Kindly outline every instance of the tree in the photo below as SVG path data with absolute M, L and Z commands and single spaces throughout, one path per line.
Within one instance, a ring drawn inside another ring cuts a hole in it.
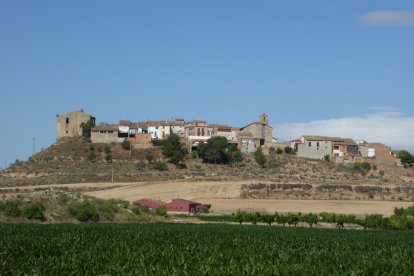
M 401 162 L 404 166 L 405 167 L 412 167 L 414 163 L 414 158 L 409 152 L 405 150 L 402 150 L 397 153 L 397 157 L 401 160 Z
M 91 136 L 91 131 L 92 129 L 95 125 L 94 121 L 90 119 L 86 123 L 84 122 L 81 123 L 80 126 L 82 130 L 82 136 L 87 137 L 85 138 L 90 138 Z
M 255 160 L 260 166 L 265 167 L 267 160 L 267 159 L 263 153 L 260 147 L 258 150 L 257 149 L 254 156 L 255 158 Z
M 229 162 L 229 159 L 227 154 L 229 145 L 227 139 L 224 137 L 219 136 L 215 136 L 207 140 L 207 143 L 200 143 L 198 146 L 198 152 L 200 156 L 203 160 L 203 162 L 210 163 L 215 163 L 213 164 L 221 163 L 225 164 Z
M 124 150 L 130 150 L 132 145 L 131 141 L 128 141 L 126 137 L 122 142 L 121 145 Z
M 241 210 L 237 211 L 237 213 L 232 213 L 232 216 L 233 220 L 237 222 L 241 225 L 242 223 L 247 221 L 247 213 L 244 211 L 239 211 Z
M 166 138 L 162 144 L 162 152 L 164 156 L 165 157 L 169 159 L 168 161 L 176 165 L 182 163 L 185 157 L 186 151 L 181 142 L 179 136 L 175 134 L 171 134 Z
M 287 154 L 295 154 L 294 149 L 289 146 L 288 146 L 284 148 L 284 152 Z
M 99 221 L 99 216 L 94 205 L 90 202 L 88 201 L 84 201 L 84 202 L 76 204 L 70 208 L 70 212 L 74 217 L 75 215 L 76 219 L 82 222 L 86 222 L 91 221 L 95 222 Z
M 272 225 L 272 224 L 275 220 L 275 216 L 274 216 L 270 214 L 264 214 L 263 217 L 263 221 L 270 226 Z
M 303 218 L 304 222 L 308 223 L 311 228 L 314 225 L 312 224 L 317 224 L 318 222 L 318 216 L 315 214 L 310 213 L 303 216 Z
M 161 216 L 167 216 L 167 210 L 166 206 L 161 206 L 157 208 L 156 211 L 156 215 Z
M 297 214 L 289 213 L 287 216 L 287 222 L 289 225 L 293 225 L 292 224 L 296 227 L 299 221 L 299 216 Z
M 45 207 L 40 203 L 31 203 L 23 209 L 23 214 L 29 219 L 33 219 L 44 220 L 44 216 L 43 212 L 45 209 Z

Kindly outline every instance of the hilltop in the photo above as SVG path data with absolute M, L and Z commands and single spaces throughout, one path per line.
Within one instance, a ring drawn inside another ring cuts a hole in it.
M 310 198 L 325 199 L 349 192 L 345 199 L 372 199 L 371 192 L 375 198 L 398 200 L 413 200 L 410 195 L 414 186 L 414 171 L 411 167 L 407 169 L 391 165 L 376 165 L 370 171 L 365 171 L 346 165 L 338 165 L 328 162 L 306 159 L 286 154 L 274 154 L 268 157 L 269 161 L 267 167 L 263 168 L 257 164 L 252 156 L 246 155 L 242 162 L 227 165 L 205 164 L 200 159 L 189 156 L 185 159 L 186 166 L 179 168 L 171 164 L 165 164 L 160 148 L 126 150 L 119 144 L 91 144 L 87 138 L 76 137 L 60 140 L 48 148 L 33 156 L 26 162 L 19 161 L 0 173 L 1 188 L 53 184 L 86 183 L 112 183 L 112 169 L 115 183 L 170 181 L 198 182 L 203 181 L 228 182 L 243 181 L 252 185 L 240 185 L 238 193 L 241 197 L 256 198 Z M 272 182 L 280 186 L 271 186 Z M 108 161 L 108 154 L 113 159 Z M 260 183 L 268 183 L 261 186 Z

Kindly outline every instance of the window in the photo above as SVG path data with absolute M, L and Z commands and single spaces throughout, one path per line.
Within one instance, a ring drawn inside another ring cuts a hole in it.
M 317 142 L 317 146 L 318 148 L 320 143 L 318 142 Z
M 309 147 L 311 147 L 311 142 L 308 143 Z
M 335 145 L 334 148 L 335 150 L 339 150 L 339 145 Z
M 66 124 L 69 124 L 69 118 L 67 116 L 66 120 Z

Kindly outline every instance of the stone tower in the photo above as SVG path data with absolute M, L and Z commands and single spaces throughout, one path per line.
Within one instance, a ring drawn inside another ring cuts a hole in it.
M 265 113 L 263 113 L 260 118 L 260 122 L 266 124 L 267 126 L 269 122 L 269 118 L 267 114 Z

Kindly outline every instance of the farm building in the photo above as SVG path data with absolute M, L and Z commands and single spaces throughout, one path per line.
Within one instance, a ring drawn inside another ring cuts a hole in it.
M 136 201 L 135 202 L 134 200 L 133 205 L 137 205 L 146 206 L 152 211 L 155 212 L 157 208 L 158 208 L 162 206 L 167 206 L 167 203 L 166 203 L 162 201 L 150 199 L 141 199 Z
M 196 213 L 200 211 L 201 211 L 202 207 L 201 203 L 196 202 L 183 199 L 172 199 L 172 201 L 171 202 L 167 204 L 167 210 L 168 212 L 179 213 Z

